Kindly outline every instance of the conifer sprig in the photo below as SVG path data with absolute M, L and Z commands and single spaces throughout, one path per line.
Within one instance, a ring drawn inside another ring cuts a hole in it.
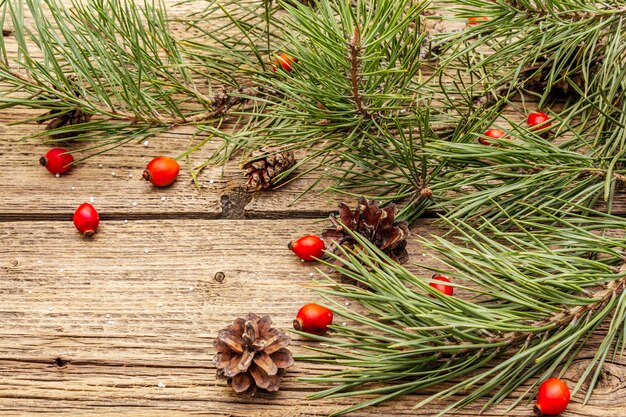
M 14 29 L 9 42 L 18 47 L 17 56 L 10 55 L 7 49 L 7 39 L 1 38 L 0 49 L 3 59 L 0 63 L 0 78 L 5 86 L 0 93 L 0 108 L 7 108 L 18 105 L 50 111 L 33 120 L 48 123 L 48 130 L 36 136 L 50 135 L 71 136 L 76 140 L 100 142 L 89 149 L 102 151 L 161 132 L 177 125 L 202 123 L 220 119 L 230 107 L 242 103 L 243 99 L 227 100 L 211 91 L 201 88 L 194 79 L 200 74 L 209 79 L 218 79 L 221 73 L 210 68 L 191 65 L 185 58 L 177 42 L 172 35 L 163 4 L 146 1 L 140 5 L 124 0 L 93 0 L 66 5 L 56 0 L 2 2 L 2 13 Z M 89 116 L 85 119 L 75 119 L 74 123 L 58 125 L 57 119 L 74 111 Z M 32 16 L 33 23 L 25 21 L 25 15 Z
M 446 296 L 429 286 L 429 279 L 416 276 L 388 259 L 373 245 L 355 235 L 364 250 L 345 254 L 328 263 L 336 272 L 363 283 L 369 290 L 342 284 L 332 284 L 319 290 L 336 313 L 351 321 L 351 326 L 334 326 L 331 335 L 316 337 L 323 343 L 308 360 L 343 365 L 345 370 L 320 377 L 303 379 L 316 382 L 330 382 L 337 385 L 315 394 L 313 398 L 372 395 L 376 397 L 337 413 L 341 414 L 444 382 L 453 384 L 419 403 L 419 407 L 439 398 L 461 395 L 461 399 L 443 408 L 441 414 L 468 404 L 486 395 L 490 396 L 484 407 L 499 403 L 534 375 L 549 376 L 557 370 L 563 374 L 590 337 L 605 322 L 610 323 L 603 341 L 574 390 L 589 382 L 587 398 L 595 385 L 604 362 L 611 359 L 610 350 L 622 351 L 626 300 L 624 289 L 626 282 L 623 231 L 625 224 L 622 219 L 593 212 L 600 218 L 591 219 L 580 215 L 564 216 L 561 212 L 535 208 L 536 218 L 528 221 L 512 221 L 516 229 L 504 232 L 492 225 L 486 234 L 462 222 L 450 221 L 457 243 L 443 238 L 433 238 L 428 245 L 445 265 L 456 291 L 455 297 Z M 348 308 L 334 297 L 350 299 L 367 308 L 367 315 Z M 513 408 L 533 389 L 529 389 L 510 404 Z

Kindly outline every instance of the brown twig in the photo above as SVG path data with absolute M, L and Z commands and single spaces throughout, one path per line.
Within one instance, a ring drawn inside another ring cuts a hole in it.
M 604 285 L 592 293 L 585 293 L 590 299 L 596 300 L 588 304 L 576 306 L 572 308 L 564 307 L 559 313 L 552 316 L 541 321 L 530 323 L 531 326 L 540 329 L 544 329 L 543 334 L 543 339 L 547 338 L 550 333 L 561 328 L 568 325 L 572 325 L 582 318 L 588 318 L 595 312 L 599 310 L 613 298 L 622 293 L 626 287 L 626 275 Z M 500 352 L 508 348 L 522 344 L 527 346 L 533 338 L 542 333 L 534 331 L 518 331 L 514 332 L 502 333 L 489 338 L 487 343 L 495 346 L 493 348 Z M 457 350 L 452 353 L 455 357 L 463 354 L 476 353 L 476 348 L 468 347 L 468 348 Z M 626 273 L 626 262 L 616 271 L 618 275 Z M 452 342 L 447 346 L 457 344 L 462 347 L 462 343 Z M 445 356 L 440 359 L 445 360 L 450 360 L 451 356 Z
M 360 56 L 362 49 L 360 42 L 360 35 L 359 28 L 355 27 L 352 38 L 348 45 L 350 65 L 350 78 L 352 86 L 352 97 L 359 113 L 366 118 L 371 118 L 371 115 L 364 106 L 363 99 L 360 93 L 359 88 L 362 77 L 360 73 L 360 67 L 361 63 Z
M 258 97 L 266 92 L 262 89 L 256 89 L 248 87 L 243 87 L 236 89 L 219 91 L 210 98 L 202 96 L 202 99 L 209 102 L 210 106 L 209 110 L 188 116 L 178 116 L 174 117 L 162 116 L 158 114 L 152 114 L 152 116 L 140 115 L 134 113 L 124 112 L 114 109 L 96 106 L 94 109 L 95 113 L 102 113 L 108 115 L 112 120 L 125 121 L 133 123 L 148 123 L 154 125 L 162 125 L 177 126 L 196 123 L 224 116 L 232 107 L 246 102 L 250 99 L 242 96 Z M 31 78 L 27 75 L 11 69 L 7 67 L 4 68 L 13 77 L 23 82 L 33 85 L 38 85 L 36 81 Z

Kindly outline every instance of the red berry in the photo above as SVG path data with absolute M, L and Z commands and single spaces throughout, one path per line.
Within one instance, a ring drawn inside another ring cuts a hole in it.
M 480 16 L 478 17 L 471 17 L 467 19 L 467 24 L 470 26 L 474 26 L 479 24 L 482 22 L 490 20 L 486 17 L 484 16 Z
M 537 397 L 537 402 L 534 408 L 534 412 L 539 416 L 548 415 L 557 415 L 564 411 L 570 400 L 570 392 L 565 382 L 557 378 L 549 378 L 540 385 Z
M 82 203 L 75 212 L 73 218 L 74 224 L 78 231 L 88 237 L 93 235 L 96 231 L 98 227 L 100 221 L 98 212 L 96 210 L 91 204 L 87 203 Z
M 70 169 L 74 160 L 73 156 L 69 154 L 67 150 L 60 148 L 55 148 L 50 150 L 43 156 L 39 160 L 40 164 L 53 174 L 60 174 L 64 173 Z
M 484 136 L 491 137 L 489 138 L 497 139 L 502 138 L 505 134 L 505 132 L 501 130 L 497 129 L 490 129 L 486 131 L 485 130 Z M 490 146 L 491 142 L 483 137 L 479 137 L 478 142 L 484 145 Z
M 528 115 L 527 124 L 534 130 L 547 128 L 551 126 L 548 115 L 542 112 L 536 112 Z
M 328 330 L 328 326 L 333 322 L 333 312 L 329 309 L 313 303 L 304 306 L 299 310 L 293 324 L 294 329 L 308 333 L 320 335 L 324 333 Z
M 316 236 L 308 235 L 310 236 L 305 236 L 293 241 L 288 244 L 288 248 L 294 252 L 297 256 L 305 261 L 312 261 L 316 258 L 322 258 L 325 247 L 323 240 Z
M 297 59 L 289 54 L 283 52 L 278 56 L 274 59 L 272 69 L 275 73 L 277 67 L 279 66 L 285 71 L 290 73 L 293 69 L 292 64 L 297 63 Z
M 143 176 L 144 179 L 149 181 L 154 185 L 158 187 L 165 187 L 173 183 L 177 178 L 180 168 L 177 161 L 168 157 L 160 156 L 150 161 L 144 171 Z
M 452 296 L 454 291 L 453 287 L 448 285 L 437 283 L 430 283 L 429 285 L 439 291 L 448 296 Z M 450 282 L 449 278 L 443 275 L 433 275 L 432 280 L 435 280 L 445 282 Z M 435 298 L 432 294 L 431 297 Z

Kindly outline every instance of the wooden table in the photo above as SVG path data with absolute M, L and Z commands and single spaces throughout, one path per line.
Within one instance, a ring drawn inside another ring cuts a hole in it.
M 50 147 L 37 141 L 18 142 L 19 138 L 42 128 L 36 125 L 8 126 L 12 122 L 34 115 L 33 110 L 16 110 L 0 112 L 0 414 L 117 415 L 304 416 L 324 416 L 356 401 L 308 400 L 304 397 L 322 387 L 299 382 L 297 377 L 322 373 L 330 368 L 299 362 L 289 370 L 277 394 L 260 393 L 252 399 L 239 397 L 214 376 L 212 341 L 218 330 L 248 312 L 271 315 L 276 325 L 287 330 L 300 305 L 317 299 L 307 285 L 318 276 L 315 265 L 300 263 L 286 247 L 288 241 L 301 235 L 320 232 L 326 223 L 323 218 L 336 207 L 337 199 L 329 195 L 309 195 L 295 204 L 290 204 L 309 183 L 306 178 L 275 192 L 250 194 L 245 191 L 245 181 L 236 163 L 207 169 L 201 176 L 201 189 L 195 187 L 186 168 L 172 187 L 158 190 L 140 179 L 144 166 L 154 155 L 177 155 L 187 148 L 192 131 L 183 127 L 138 144 L 88 160 L 58 179 L 38 165 L 38 159 Z M 616 364 L 607 364 L 605 374 L 589 404 L 583 407 L 579 394 L 562 416 L 626 416 L 626 361 Z M 411 409 L 423 396 L 437 391 L 437 387 L 423 393 L 357 412 L 351 416 L 434 416 L 442 406 L 436 402 L 419 411 Z M 93 239 L 82 238 L 75 230 L 70 219 L 76 206 L 91 199 L 101 213 L 102 225 Z M 409 250 L 417 273 L 429 257 L 416 241 L 417 234 L 438 233 L 433 220 L 423 220 L 414 225 Z M 566 377 L 575 382 L 592 351 L 585 351 Z M 453 415 L 474 416 L 480 412 L 478 403 Z M 294 336 L 293 352 L 305 354 L 304 341 Z M 195 163 L 204 160 L 214 144 L 193 155 Z M 510 415 L 531 416 L 531 406 L 522 406 Z M 493 408 L 483 415 L 501 415 L 506 407 Z M 223 283 L 213 279 L 217 271 L 226 274 Z

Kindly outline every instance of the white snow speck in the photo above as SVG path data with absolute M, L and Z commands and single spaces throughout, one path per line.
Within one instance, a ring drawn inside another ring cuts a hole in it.
M 58 173 L 54 175 L 56 176 L 54 177 L 59 178 L 60 176 L 60 174 Z
M 149 146 L 149 142 L 150 141 L 146 140 L 143 142 L 143 146 L 145 147 L 148 147 Z
M 131 173 L 127 176 L 130 178 L 134 177 L 133 176 L 133 174 Z
M 192 285 L 190 288 L 189 286 L 189 291 L 193 291 L 194 289 L 194 288 Z
M 312 272 L 308 274 L 310 275 L 309 276 L 313 277 L 314 275 L 314 273 Z
M 133 202 L 132 205 L 133 206 L 137 206 L 137 202 Z
M 159 307 L 163 307 L 163 303 L 159 303 L 158 306 Z
M 32 294 L 32 291 L 30 290 L 29 289 L 28 294 Z
M 90 202 L 93 203 L 95 202 L 95 198 L 94 197 L 90 197 Z
M 149 253 L 151 251 L 149 249 L 145 249 L 144 251 L 145 253 Z
M 162 196 L 164 197 L 161 197 L 161 201 L 166 201 L 166 197 Z
M 48 311 L 52 311 L 54 309 L 52 307 L 48 307 Z
M 98 163 L 98 168 L 102 168 L 103 166 L 104 165 L 100 163 L 99 165 Z
M 106 314 L 105 316 L 106 318 L 110 318 L 110 314 Z
M 350 304 L 349 300 L 348 302 L 347 300 L 345 303 L 346 306 L 349 306 Z
M 426 253 L 422 253 L 421 257 L 422 255 L 422 257 L 426 257 Z
M 342 326 L 347 326 L 347 322 L 342 322 Z
M 214 184 L 215 181 L 211 179 L 210 181 L 209 179 L 209 183 L 211 184 Z
M 111 320 L 110 320 L 106 323 L 109 325 L 115 325 L 115 321 Z
M 73 186 L 72 185 L 71 190 L 75 190 L 76 188 L 77 187 Z
M 158 382 L 158 387 L 161 388 L 165 388 L 166 386 L 166 384 L 162 382 L 160 382 L 159 384 Z
M 63 269 L 59 269 L 59 272 L 63 273 L 65 270 Z
M 324 168 L 324 171 L 327 172 L 329 171 L 329 168 Z
M 115 177 L 116 175 L 116 173 L 115 172 L 111 172 L 111 176 Z
M 126 224 L 128 223 L 128 220 L 124 220 L 123 223 Z
M 38 260 L 37 263 L 40 264 L 43 262 L 40 260 Z

